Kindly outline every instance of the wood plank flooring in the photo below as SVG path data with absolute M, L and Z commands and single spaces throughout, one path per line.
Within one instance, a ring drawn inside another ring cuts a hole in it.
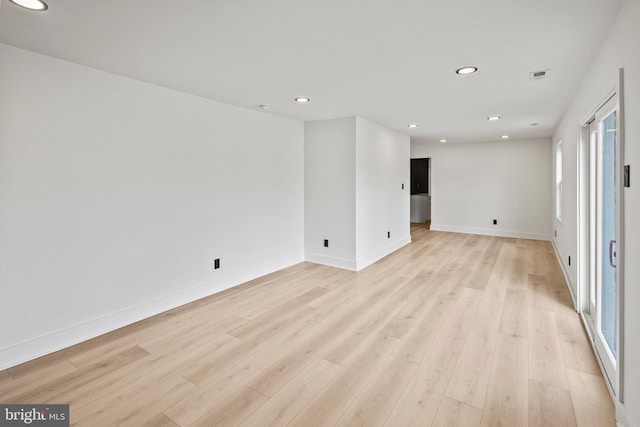
M 549 242 L 436 232 L 414 223 L 411 244 L 358 273 L 307 263 L 302 263 L 25 364 L 0 372 L 0 403 L 71 403 L 71 425 L 82 426 L 443 426 L 523 426 L 614 427 L 614 409 L 578 315 L 573 311 L 564 279 Z

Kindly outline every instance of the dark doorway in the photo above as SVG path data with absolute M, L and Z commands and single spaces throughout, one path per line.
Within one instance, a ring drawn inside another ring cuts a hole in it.
M 411 186 L 410 190 L 412 195 L 424 193 L 429 193 L 429 166 L 430 158 L 422 158 L 420 159 L 411 159 Z
M 421 158 L 417 159 L 411 159 L 410 208 L 410 219 L 412 223 L 427 224 L 428 229 L 431 221 L 431 200 L 430 177 L 430 169 L 431 165 L 430 158 Z

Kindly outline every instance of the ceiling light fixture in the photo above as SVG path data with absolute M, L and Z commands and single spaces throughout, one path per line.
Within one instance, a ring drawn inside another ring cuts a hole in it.
M 299 103 L 306 103 L 310 102 L 310 98 L 306 97 L 296 97 L 294 100 Z
M 509 135 L 502 135 L 501 138 L 504 139 L 509 139 Z
M 27 9 L 35 11 L 44 11 L 48 9 L 48 5 L 40 0 L 9 0 L 10 2 Z
M 464 66 L 466 67 L 462 67 L 456 70 L 456 74 L 461 75 L 465 75 L 472 74 L 478 71 L 478 68 L 474 66 Z
M 491 116 L 487 118 L 487 120 L 492 121 L 496 121 L 501 119 L 501 117 L 499 116 Z
M 440 142 L 441 143 L 445 143 L 448 141 L 445 139 L 440 139 L 439 143 Z
M 420 126 L 417 124 L 409 124 L 408 127 L 411 128 L 417 128 Z

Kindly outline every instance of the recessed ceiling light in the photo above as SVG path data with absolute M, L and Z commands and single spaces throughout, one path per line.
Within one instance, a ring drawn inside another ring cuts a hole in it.
M 304 97 L 296 97 L 295 100 L 296 102 L 301 103 L 306 103 L 310 102 L 310 98 Z
M 502 135 L 501 138 L 504 139 L 509 139 L 509 135 Z
M 445 139 L 440 139 L 439 143 L 440 142 L 441 143 L 445 143 L 448 141 Z
M 408 127 L 411 128 L 416 128 L 420 126 L 417 124 L 409 124 Z
M 478 70 L 478 68 L 474 66 L 464 66 L 466 67 L 462 67 L 456 70 L 456 73 L 459 75 L 466 75 L 474 73 Z
M 30 10 L 39 11 L 44 11 L 48 9 L 47 4 L 40 0 L 8 0 L 17 5 Z
M 492 121 L 496 121 L 501 119 L 501 117 L 499 116 L 491 116 L 487 118 L 487 120 Z

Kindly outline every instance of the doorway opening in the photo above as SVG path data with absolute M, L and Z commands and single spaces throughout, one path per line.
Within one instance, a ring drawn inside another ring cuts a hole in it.
M 425 224 L 429 228 L 431 221 L 431 194 L 430 190 L 431 178 L 431 158 L 419 158 L 417 159 L 411 159 L 410 206 L 410 220 L 412 224 Z

